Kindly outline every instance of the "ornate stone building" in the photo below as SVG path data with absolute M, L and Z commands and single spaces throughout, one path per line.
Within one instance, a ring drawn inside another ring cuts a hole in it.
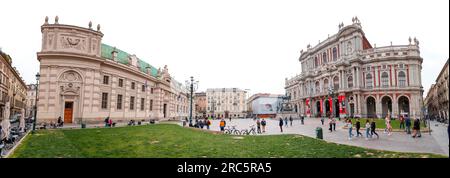
M 206 116 L 207 103 L 206 98 L 206 93 L 204 92 L 198 92 L 200 93 L 195 93 L 194 99 L 195 101 L 195 116 Z
M 36 85 L 34 84 L 29 84 L 31 85 L 27 85 L 27 92 L 25 104 L 26 105 L 25 112 L 25 116 L 26 118 L 33 117 L 34 111 L 34 107 L 36 103 L 35 104 L 36 96 Z
M 42 38 L 42 50 L 36 54 L 40 64 L 40 81 L 38 97 L 38 108 L 37 119 L 38 123 L 54 121 L 61 116 L 65 123 L 99 123 L 109 116 L 115 123 L 132 119 L 139 120 L 160 119 L 172 119 L 186 113 L 186 93 L 180 83 L 173 80 L 166 65 L 163 70 L 157 69 L 136 56 L 109 45 L 102 43 L 103 34 L 99 24 L 95 30 L 90 22 L 87 28 L 69 25 L 59 24 L 56 16 L 54 25 L 49 23 L 46 16 L 45 23 L 41 26 Z
M 449 117 L 449 61 L 448 59 L 444 66 L 441 70 L 435 82 L 437 82 L 431 86 L 425 99 L 424 102 L 425 105 L 428 110 L 428 114 L 430 117 L 443 119 L 448 121 Z
M 7 113 L 9 117 L 23 112 L 22 109 L 25 109 L 26 89 L 26 85 L 22 78 L 21 78 L 20 74 L 12 64 L 13 62 L 12 58 L 7 54 L 0 50 L 0 118 L 3 119 Z M 9 108 L 9 112 L 5 112 L 5 108 Z
M 247 92 L 243 90 L 235 88 L 216 88 L 214 89 L 207 89 L 206 94 L 206 99 L 208 108 L 207 109 L 207 116 L 221 117 L 228 118 L 238 118 L 247 116 L 246 94 Z
M 301 74 L 285 81 L 285 87 L 287 95 L 291 96 L 290 103 L 298 110 L 298 114 L 302 114 L 314 117 L 322 115 L 331 114 L 336 117 L 384 117 L 389 111 L 395 118 L 401 113 L 406 113 L 420 117 L 422 105 L 422 95 L 423 91 L 421 79 L 422 59 L 420 55 L 419 40 L 409 38 L 409 45 L 394 45 L 379 47 L 370 43 L 363 32 L 361 24 L 357 17 L 353 17 L 351 25 L 345 26 L 341 23 L 337 34 L 331 36 L 314 47 L 308 44 L 306 52 L 302 50 L 299 60 L 301 64 Z

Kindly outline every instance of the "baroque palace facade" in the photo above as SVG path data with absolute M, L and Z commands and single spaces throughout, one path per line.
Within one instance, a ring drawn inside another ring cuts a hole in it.
M 337 34 L 330 36 L 324 41 L 313 47 L 308 44 L 306 52 L 302 50 L 299 60 L 302 68 L 301 74 L 289 79 L 286 78 L 285 85 L 286 93 L 290 98 L 290 103 L 300 115 L 315 117 L 330 114 L 334 117 L 360 117 L 379 118 L 383 117 L 390 112 L 394 118 L 401 114 L 408 114 L 414 117 L 421 116 L 423 103 L 422 98 L 423 89 L 421 79 L 422 59 L 420 55 L 419 40 L 409 38 L 409 45 L 393 45 L 381 47 L 371 46 L 364 33 L 360 22 L 357 17 L 353 17 L 353 24 L 346 26 L 341 23 Z
M 159 120 L 172 119 L 179 119 L 179 117 L 187 116 L 188 110 L 188 97 L 185 87 L 170 76 L 166 65 L 162 71 L 152 66 L 137 57 L 119 49 L 102 43 L 103 34 L 100 30 L 100 24 L 95 31 L 90 21 L 88 28 L 69 25 L 59 24 L 57 15 L 54 24 L 49 24 L 47 16 L 45 22 L 41 27 L 42 37 L 42 50 L 36 54 L 40 64 L 40 80 L 38 94 L 38 108 L 37 123 L 56 121 L 58 117 L 62 117 L 65 123 L 100 123 L 108 116 L 115 122 L 121 122 L 131 120 L 144 120 L 155 119 Z

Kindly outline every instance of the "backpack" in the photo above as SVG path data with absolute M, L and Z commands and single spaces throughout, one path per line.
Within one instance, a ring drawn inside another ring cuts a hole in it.
M 207 122 L 207 125 L 211 125 L 211 123 L 209 119 Z

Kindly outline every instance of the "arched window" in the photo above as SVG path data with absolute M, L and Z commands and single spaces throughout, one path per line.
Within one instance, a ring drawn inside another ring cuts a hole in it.
M 315 64 L 314 62 L 315 66 L 313 67 L 317 68 L 319 65 L 319 61 L 318 57 L 315 57 Z
M 329 79 L 325 79 L 324 82 L 324 86 L 325 90 L 328 90 L 329 86 L 330 88 L 328 80 Z
M 322 65 L 326 64 L 327 62 L 327 55 L 325 51 L 322 55 Z
M 354 77 L 350 76 L 349 75 L 347 83 L 348 87 L 349 88 L 353 88 L 353 78 Z
M 338 91 L 339 89 L 339 77 L 335 76 L 333 79 L 333 83 L 334 91 Z
M 371 74 L 370 73 L 366 75 L 366 88 L 372 88 L 373 86 L 373 79 Z
M 382 87 L 386 88 L 389 87 L 389 77 L 387 72 L 383 72 L 381 76 Z
M 400 71 L 398 74 L 398 79 L 400 88 L 401 87 L 405 87 L 406 85 L 406 76 L 404 71 Z
M 335 46 L 333 49 L 333 53 L 332 51 L 333 55 L 333 61 L 336 61 L 337 59 L 337 50 Z

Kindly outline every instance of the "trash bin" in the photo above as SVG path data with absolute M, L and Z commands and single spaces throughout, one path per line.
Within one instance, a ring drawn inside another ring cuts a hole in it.
M 316 138 L 319 139 L 323 139 L 323 131 L 321 127 L 317 127 L 316 130 Z
M 84 123 L 82 123 L 81 126 L 81 128 L 86 128 L 86 124 Z

